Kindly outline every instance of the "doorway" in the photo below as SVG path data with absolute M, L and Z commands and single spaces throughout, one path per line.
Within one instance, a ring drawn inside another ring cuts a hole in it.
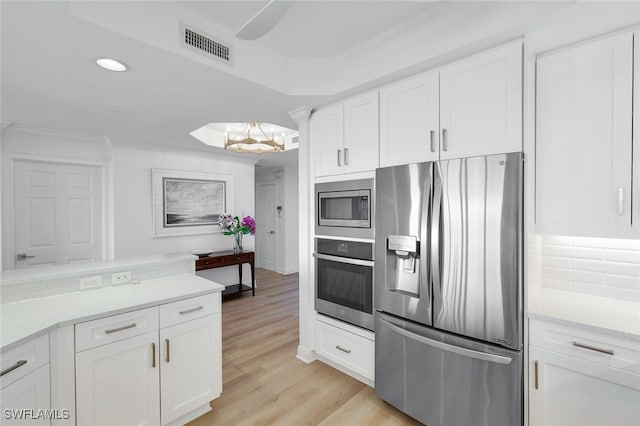
M 26 268 L 33 266 L 97 261 L 105 258 L 104 212 L 103 189 L 104 180 L 102 167 L 97 166 L 17 160 L 13 164 L 13 206 L 11 210 L 13 224 L 12 253 L 15 269 Z
M 259 224 L 256 237 L 257 246 L 256 259 L 259 267 L 273 271 L 277 268 L 275 259 L 276 249 L 275 215 L 276 209 L 276 185 L 272 183 L 258 185 L 256 209 L 256 222 Z

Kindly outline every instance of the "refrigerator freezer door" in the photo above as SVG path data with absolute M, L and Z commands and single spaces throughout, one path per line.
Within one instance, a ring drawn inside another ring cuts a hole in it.
M 428 260 L 430 194 L 433 163 L 421 163 L 408 165 L 376 169 L 376 211 L 375 278 L 375 299 L 376 309 L 395 314 L 427 325 L 431 325 L 431 295 L 429 279 Z
M 463 425 L 508 426 L 523 425 L 522 353 L 482 343 L 404 321 L 377 312 L 376 323 L 375 358 L 376 393 L 383 399 L 421 422 L 430 426 Z
M 514 349 L 522 349 L 522 155 L 518 153 L 506 154 L 450 160 L 437 163 L 434 181 L 436 199 L 434 203 L 434 216 L 440 214 L 433 221 L 439 229 L 433 231 L 433 243 L 440 255 L 440 259 L 433 268 L 434 316 L 434 327 Z M 440 206 L 435 205 L 441 199 Z

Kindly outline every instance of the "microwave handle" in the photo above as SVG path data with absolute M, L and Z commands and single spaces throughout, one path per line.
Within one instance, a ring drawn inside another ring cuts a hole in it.
M 326 260 L 355 265 L 361 266 L 374 267 L 374 261 L 357 259 L 348 258 L 337 256 L 328 255 L 317 253 L 313 253 L 313 256 L 319 259 Z

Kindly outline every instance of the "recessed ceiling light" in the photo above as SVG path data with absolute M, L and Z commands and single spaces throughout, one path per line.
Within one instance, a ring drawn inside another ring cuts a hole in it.
M 116 60 L 109 58 L 100 58 L 95 61 L 99 66 L 103 68 L 111 71 L 122 72 L 127 70 L 126 65 Z

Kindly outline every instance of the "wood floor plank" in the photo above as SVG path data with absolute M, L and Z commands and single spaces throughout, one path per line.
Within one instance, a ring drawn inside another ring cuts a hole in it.
M 284 275 L 261 269 L 256 269 L 256 280 L 259 284 L 254 298 L 247 292 L 241 297 L 227 299 L 222 307 L 223 373 L 223 391 L 221 397 L 211 403 L 212 411 L 191 422 L 191 426 L 219 425 L 417 425 L 418 423 L 378 398 L 372 388 L 318 361 L 307 365 L 296 358 L 298 342 L 298 274 Z

